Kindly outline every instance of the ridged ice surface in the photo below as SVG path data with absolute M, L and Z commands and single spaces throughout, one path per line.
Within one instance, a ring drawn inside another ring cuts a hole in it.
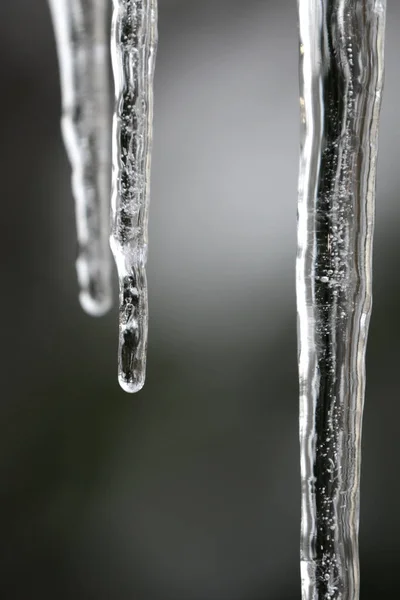
M 119 382 L 123 389 L 129 392 L 136 392 L 142 388 L 145 380 L 148 327 L 148 312 L 146 267 L 148 240 L 148 215 L 149 203 L 153 108 L 153 79 L 157 40 L 157 0 L 113 0 L 114 9 L 111 46 L 116 98 L 113 133 L 113 173 L 111 246 L 118 270 L 120 289 L 119 324 Z
M 63 136 L 72 169 L 72 183 L 76 206 L 76 215 L 78 242 L 77 272 L 80 289 L 80 302 L 84 309 L 92 315 L 102 315 L 111 307 L 112 297 L 110 276 L 111 270 L 111 255 L 109 249 L 109 205 L 111 174 L 111 127 L 109 81 L 109 47 L 108 0 L 49 0 L 54 26 L 59 58 L 63 107 L 62 126 Z
M 301 573 L 303 600 L 341 599 L 358 600 L 360 583 L 358 553 L 360 449 L 365 383 L 365 351 L 371 308 L 371 261 L 374 213 L 378 126 L 383 79 L 383 51 L 386 1 L 382 0 L 298 0 L 300 23 L 301 91 L 302 139 L 299 188 L 297 290 L 299 342 L 301 471 L 302 483 Z

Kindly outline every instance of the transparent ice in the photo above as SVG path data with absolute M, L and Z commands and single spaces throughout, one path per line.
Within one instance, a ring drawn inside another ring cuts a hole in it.
M 104 314 L 110 308 L 112 301 L 111 274 L 111 255 L 109 249 L 109 205 L 111 174 L 111 127 L 109 81 L 109 43 L 108 0 L 49 0 L 54 26 L 59 58 L 63 107 L 62 132 L 72 169 L 72 183 L 75 200 L 78 243 L 77 271 L 80 290 L 80 301 L 83 308 L 90 314 L 98 316 Z
M 113 129 L 112 223 L 111 246 L 118 270 L 120 293 L 119 318 L 119 381 L 122 388 L 129 392 L 136 392 L 144 386 L 148 332 L 148 310 L 146 270 L 148 239 L 148 212 L 149 208 L 153 107 L 153 80 L 157 41 L 157 0 L 113 0 L 114 7 L 111 48 L 116 100 Z
M 300 53 L 302 137 L 299 192 L 298 230 L 297 291 L 299 342 L 301 473 L 302 479 L 301 571 L 303 600 L 341 599 L 358 600 L 360 581 L 358 551 L 360 448 L 365 385 L 365 352 L 371 308 L 372 242 L 373 236 L 378 127 L 383 81 L 383 54 L 386 0 L 298 0 L 300 27 Z

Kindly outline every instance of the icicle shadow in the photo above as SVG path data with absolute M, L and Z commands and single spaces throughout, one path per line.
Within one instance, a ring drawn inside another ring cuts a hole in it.
M 109 76 L 109 29 L 107 0 L 49 0 L 56 38 L 59 59 L 63 106 L 62 127 L 64 141 L 72 169 L 72 186 L 75 199 L 78 246 L 77 272 L 80 289 L 80 302 L 85 311 L 94 316 L 100 316 L 108 311 L 112 303 L 111 270 L 111 256 L 108 243 L 110 216 L 109 204 L 111 181 L 111 122 Z

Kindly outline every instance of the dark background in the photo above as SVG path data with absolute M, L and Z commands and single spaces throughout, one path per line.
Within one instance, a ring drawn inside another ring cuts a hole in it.
M 86 316 L 78 306 L 75 273 L 75 227 L 68 166 L 59 131 L 60 100 L 57 64 L 49 12 L 45 0 L 2 0 L 0 4 L 0 133 L 1 221 L 0 368 L 0 597 L 5 600 L 291 600 L 300 598 L 298 555 L 300 507 L 295 302 L 296 204 L 299 129 L 296 3 L 292 0 L 183 0 L 160 0 L 160 38 L 156 80 L 156 106 L 149 263 L 151 322 L 147 386 L 134 398 L 119 390 L 116 377 L 117 311 L 98 321 Z M 400 328 L 400 235 L 400 114 L 399 109 L 400 3 L 390 1 L 387 35 L 387 75 L 381 134 L 375 252 L 374 307 L 368 355 L 368 382 L 364 431 L 361 531 L 362 600 L 398 597 L 400 515 L 399 506 Z

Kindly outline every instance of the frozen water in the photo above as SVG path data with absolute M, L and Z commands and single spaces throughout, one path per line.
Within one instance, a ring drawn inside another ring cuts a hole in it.
M 148 237 L 148 211 L 149 207 L 153 109 L 153 80 L 157 41 L 157 0 L 114 0 L 114 8 L 111 49 L 115 84 L 116 103 L 113 130 L 112 226 L 111 245 L 118 271 L 120 290 L 119 321 L 119 381 L 122 388 L 129 392 L 135 392 L 144 387 L 148 330 L 148 310 L 146 272 Z
M 72 183 L 76 206 L 76 215 L 78 242 L 77 274 L 80 287 L 80 301 L 83 308 L 92 315 L 102 315 L 110 308 L 112 301 L 111 280 L 111 257 L 108 244 L 109 230 L 109 205 L 111 174 L 111 125 L 109 83 L 109 47 L 108 0 L 49 0 L 54 26 L 59 58 L 63 106 L 62 131 L 72 170 Z
M 302 482 L 301 570 L 303 600 L 359 600 L 358 528 L 359 516 L 360 447 L 365 384 L 365 352 L 371 307 L 372 245 L 373 236 L 378 127 L 383 79 L 383 53 L 386 0 L 299 0 L 300 35 L 302 144 L 300 166 L 298 226 L 297 292 L 299 344 L 301 472 Z

